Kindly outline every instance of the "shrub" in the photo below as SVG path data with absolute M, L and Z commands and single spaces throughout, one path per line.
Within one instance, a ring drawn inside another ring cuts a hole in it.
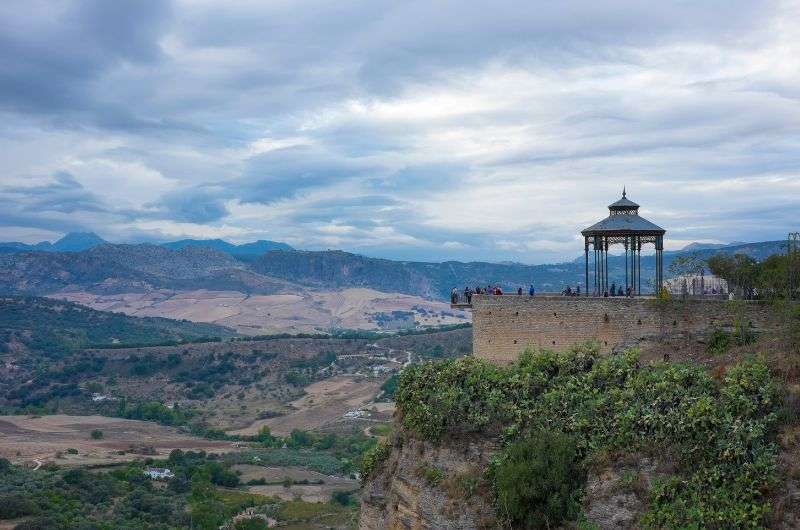
M 13 493 L 2 493 L 0 496 L 0 519 L 12 519 L 37 513 L 37 506 L 32 500 L 23 494 Z
M 498 514 L 516 527 L 536 529 L 557 527 L 564 520 L 576 518 L 579 510 L 579 497 L 583 480 L 583 475 L 578 459 L 578 452 L 574 439 L 565 435 L 541 431 L 509 445 L 492 467 L 492 480 Z
M 419 477 L 424 479 L 428 486 L 432 487 L 436 487 L 445 479 L 442 471 L 434 466 L 426 465 L 420 465 L 416 470 Z
M 706 347 L 706 352 L 714 354 L 721 354 L 727 351 L 731 342 L 731 338 L 729 334 L 718 328 L 715 328 Z
M 375 473 L 384 461 L 387 460 L 391 452 L 391 445 L 385 441 L 381 441 L 372 448 L 365 452 L 362 458 L 361 472 L 362 480 L 365 480 Z
M 235 530 L 267 530 L 269 527 L 267 523 L 264 519 L 260 518 L 248 518 L 237 521 L 235 525 Z
M 97 440 L 102 439 L 104 436 L 103 430 L 95 429 L 91 431 L 90 435 L 92 439 Z
M 331 502 L 346 507 L 351 506 L 355 506 L 357 502 L 352 492 L 344 491 L 334 491 L 331 496 Z

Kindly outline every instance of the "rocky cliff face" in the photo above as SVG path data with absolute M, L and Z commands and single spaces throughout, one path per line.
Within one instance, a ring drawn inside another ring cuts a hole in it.
M 449 530 L 502 528 L 493 508 L 490 489 L 485 477 L 485 471 L 492 457 L 500 448 L 496 442 L 479 438 L 455 442 L 451 440 L 438 446 L 399 435 L 395 437 L 390 456 L 365 484 L 362 494 L 360 530 Z M 606 462 L 594 463 L 587 473 L 583 506 L 584 517 L 591 527 L 601 530 L 633 530 L 640 528 L 639 519 L 646 511 L 650 487 L 656 478 L 669 476 L 674 470 L 668 464 L 660 463 L 654 458 L 637 454 L 615 456 Z M 570 523 L 563 528 L 576 528 L 575 523 Z
M 439 529 L 459 530 L 493 528 L 497 526 L 483 473 L 492 455 L 499 449 L 491 442 L 478 440 L 455 443 L 445 443 L 437 447 L 426 442 L 405 438 L 401 435 L 395 437 L 390 457 L 366 483 L 363 492 L 360 525 L 360 530 Z

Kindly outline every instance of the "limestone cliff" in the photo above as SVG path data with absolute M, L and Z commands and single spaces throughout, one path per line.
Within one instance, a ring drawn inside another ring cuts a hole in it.
M 469 529 L 496 528 L 496 522 L 483 475 L 491 457 L 499 449 L 492 442 L 479 440 L 444 443 L 439 446 L 395 434 L 392 450 L 389 457 L 366 483 L 363 490 L 360 525 L 360 530 L 439 529 Z

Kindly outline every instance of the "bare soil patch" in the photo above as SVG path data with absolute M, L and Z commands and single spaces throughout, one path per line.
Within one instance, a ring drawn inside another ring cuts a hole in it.
M 292 484 L 287 487 L 282 484 L 275 484 L 248 486 L 248 491 L 259 494 L 273 496 L 286 500 L 292 500 L 299 496 L 306 502 L 327 502 L 335 491 L 352 491 L 358 489 L 360 483 L 356 480 L 328 475 L 297 467 L 265 467 L 245 464 L 234 466 L 233 469 L 241 473 L 240 479 L 244 482 L 262 479 L 269 483 L 282 482 L 287 479 L 296 482 L 307 481 L 309 484 Z
M 220 291 L 198 290 L 186 291 L 156 290 L 144 293 L 98 294 L 81 291 L 63 291 L 49 296 L 76 302 L 96 309 L 120 312 L 135 316 L 154 316 L 218 324 L 231 327 L 244 334 L 301 333 L 323 331 L 333 328 L 364 329 L 380 329 L 373 316 L 378 313 L 390 313 L 394 311 L 414 311 L 416 323 L 423 325 L 442 325 L 469 322 L 469 313 L 451 309 L 448 303 L 398 293 L 384 293 L 363 287 L 332 291 L 316 291 L 306 290 L 291 294 L 251 295 L 235 291 Z
M 305 388 L 306 395 L 290 403 L 292 411 L 283 416 L 256 421 L 248 427 L 230 432 L 230 434 L 240 434 L 245 435 L 256 434 L 263 425 L 267 425 L 274 435 L 287 436 L 293 429 L 315 430 L 340 421 L 346 412 L 369 407 L 380 385 L 380 381 L 348 376 L 337 376 L 311 384 Z
M 109 464 L 143 458 L 140 454 L 127 452 L 132 448 L 152 447 L 158 455 L 166 455 L 174 449 L 214 452 L 229 452 L 235 450 L 230 442 L 205 440 L 181 432 L 174 428 L 147 422 L 100 416 L 51 415 L 47 416 L 0 416 L 0 455 L 15 463 L 34 466 L 38 463 L 54 462 L 58 464 L 71 466 Z M 96 429 L 103 432 L 102 439 L 92 439 L 90 433 Z M 66 454 L 67 449 L 75 449 L 79 454 Z

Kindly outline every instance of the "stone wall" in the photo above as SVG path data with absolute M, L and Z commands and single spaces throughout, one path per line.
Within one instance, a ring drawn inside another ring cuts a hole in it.
M 703 340 L 715 328 L 731 330 L 736 322 L 743 322 L 753 331 L 759 333 L 779 330 L 782 323 L 768 303 L 697 299 L 661 301 L 651 298 L 598 298 L 551 296 L 505 295 L 501 296 L 475 295 L 472 300 L 473 310 L 473 352 L 475 356 L 501 363 L 511 362 L 528 346 L 561 350 L 590 339 L 598 340 L 603 352 L 616 351 L 647 340 L 692 341 Z

